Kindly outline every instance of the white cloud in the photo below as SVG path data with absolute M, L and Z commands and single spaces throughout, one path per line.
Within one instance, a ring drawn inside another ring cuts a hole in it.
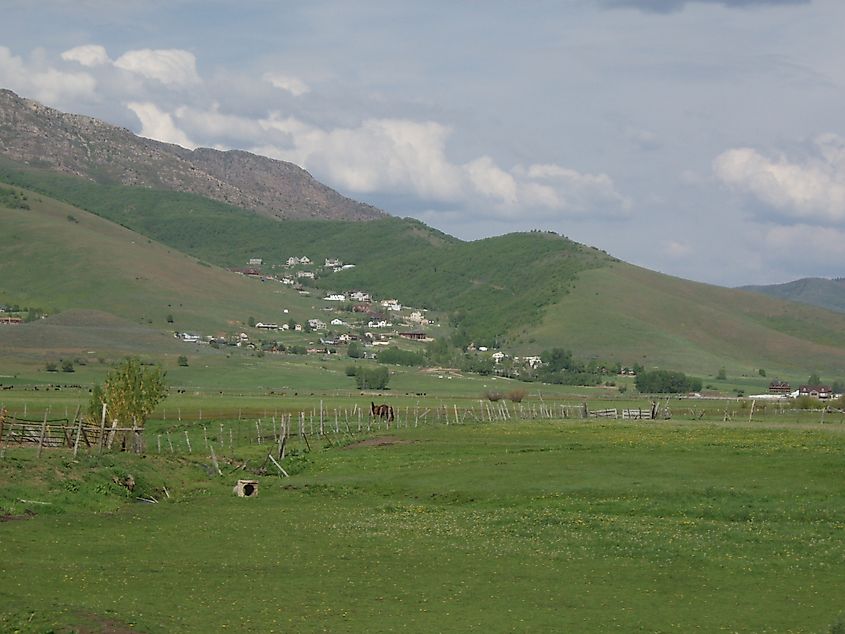
M 764 203 L 800 220 L 822 222 L 845 222 L 845 139 L 833 134 L 819 136 L 815 141 L 816 154 L 801 161 L 791 161 L 783 155 L 773 159 L 767 158 L 752 148 L 736 148 L 718 155 L 712 164 L 717 177 L 725 183 L 739 190 L 750 194 Z
M 834 228 L 825 228 L 803 224 L 789 226 L 778 226 L 770 228 L 763 236 L 768 258 L 790 268 L 804 271 L 811 270 L 825 270 L 832 274 L 841 275 L 841 266 L 845 253 L 845 231 Z
M 200 79 L 196 67 L 196 59 L 194 55 L 187 51 L 176 49 L 141 49 L 126 52 L 115 60 L 114 65 L 121 69 L 147 78 L 156 80 L 167 85 L 189 85 L 199 83 Z
M 66 61 L 73 61 L 78 63 L 83 66 L 90 67 L 105 65 L 111 63 L 106 50 L 103 46 L 97 45 L 83 45 L 65 51 L 61 54 L 61 58 Z
M 497 199 L 501 205 L 514 206 L 518 203 L 517 183 L 513 176 L 495 165 L 491 158 L 486 155 L 466 164 L 464 168 L 473 186 L 477 192 L 485 196 Z
M 629 201 L 617 193 L 610 177 L 604 174 L 586 174 L 554 164 L 539 164 L 507 170 L 496 164 L 490 156 L 482 156 L 462 164 L 453 163 L 447 158 L 446 147 L 452 129 L 436 122 L 399 119 L 369 119 L 357 127 L 325 130 L 305 123 L 298 119 L 276 113 L 259 122 L 265 130 L 253 151 L 296 163 L 345 190 L 358 193 L 397 193 L 414 195 L 426 200 L 454 203 L 481 209 L 490 214 L 505 217 L 514 217 L 528 212 L 615 215 L 631 206 Z M 278 135 L 277 140 L 267 139 L 268 135 Z
M 692 247 L 686 243 L 675 241 L 664 242 L 663 249 L 664 254 L 674 259 L 680 259 L 689 256 L 693 251 Z
M 155 104 L 148 102 L 130 102 L 126 106 L 135 113 L 142 125 L 139 135 L 163 142 L 176 144 L 191 149 L 198 147 L 175 124 L 170 114 L 159 109 Z
M 298 78 L 293 76 L 276 73 L 265 73 L 263 79 L 278 89 L 284 90 L 290 93 L 294 96 L 298 97 L 308 93 L 311 89 L 305 82 Z
M 84 72 L 64 72 L 38 61 L 25 61 L 20 57 L 14 56 L 8 48 L 0 46 L 0 85 L 7 87 L 26 97 L 32 98 L 49 105 L 57 106 L 76 99 L 89 99 L 94 95 L 97 83 L 94 77 Z

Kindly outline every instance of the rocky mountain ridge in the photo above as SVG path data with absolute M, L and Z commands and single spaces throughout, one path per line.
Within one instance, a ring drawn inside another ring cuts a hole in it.
M 315 180 L 308 172 L 293 164 L 237 150 L 223 151 L 206 148 L 191 150 L 137 136 L 129 130 L 87 116 L 65 113 L 17 95 L 11 91 L 0 88 L 0 154 L 12 160 L 85 178 L 100 183 L 128 185 L 193 193 L 254 211 L 278 219 L 369 220 L 384 217 L 385 213 L 375 207 L 354 201 Z

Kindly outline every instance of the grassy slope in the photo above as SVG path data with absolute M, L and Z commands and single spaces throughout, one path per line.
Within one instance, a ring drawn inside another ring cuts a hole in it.
M 757 368 L 845 373 L 845 319 L 825 311 L 664 276 L 617 262 L 605 254 L 550 234 L 513 234 L 464 244 L 415 221 L 393 218 L 367 223 L 331 222 L 276 222 L 236 208 L 191 195 L 134 188 L 101 186 L 0 161 L 0 178 L 60 196 L 180 250 L 220 265 L 243 265 L 250 256 L 264 257 L 267 262 L 283 262 L 290 254 L 306 255 L 317 261 L 327 256 L 358 264 L 355 269 L 325 276 L 320 284 L 340 290 L 359 287 L 415 305 L 465 313 L 468 327 L 478 341 L 505 343 L 517 336 L 522 351 L 535 353 L 551 346 L 571 347 L 577 354 L 711 373 L 726 364 L 744 371 Z M 67 259 L 75 268 L 73 297 L 91 299 L 95 290 L 116 293 L 114 313 L 160 325 L 169 310 L 178 318 L 184 308 L 192 322 L 220 324 L 222 319 L 280 320 L 271 303 L 256 303 L 220 284 L 236 282 L 209 268 L 203 284 L 191 282 L 189 290 L 175 290 L 187 272 L 204 268 L 185 258 L 166 271 L 132 276 L 118 285 L 93 281 L 85 271 L 95 270 L 94 241 L 77 232 L 75 254 Z M 32 233 L 27 241 L 17 240 L 1 249 L 19 249 L 3 258 L 6 269 L 17 257 L 19 266 L 10 279 L 32 279 L 39 296 L 10 298 L 19 303 L 67 302 L 65 278 L 57 269 L 68 240 L 54 239 L 46 256 L 41 255 L 27 271 L 28 249 L 37 242 Z M 137 235 L 122 233 L 120 238 L 127 247 L 112 251 L 107 259 L 117 267 L 132 262 L 121 276 L 157 263 L 167 249 L 155 244 L 131 244 Z M 306 313 L 315 302 L 292 294 L 283 295 L 285 303 Z M 192 301 L 192 306 L 168 306 L 153 294 L 165 292 Z M 63 233 L 81 230 L 59 212 L 52 215 Z M 121 305 L 120 293 L 145 300 Z M 253 281 L 239 280 L 241 290 Z M 146 247 L 154 250 L 152 256 L 143 256 Z M 40 262 L 53 262 L 45 271 Z
M 143 324 L 166 330 L 187 329 L 209 332 L 227 332 L 252 315 L 257 319 L 282 321 L 282 307 L 287 307 L 298 321 L 314 315 L 313 301 L 281 286 L 246 278 L 200 262 L 99 217 L 53 200 L 30 194 L 28 198 L 31 210 L 0 208 L 0 225 L 5 239 L 0 245 L 0 301 L 40 307 L 50 312 L 72 308 L 94 308 Z M 166 323 L 167 314 L 173 314 L 175 324 Z
M 540 347 L 562 342 L 580 354 L 688 370 L 711 374 L 726 365 L 730 372 L 749 372 L 761 368 L 785 370 L 823 370 L 842 376 L 845 372 L 845 319 L 839 314 L 819 308 L 781 301 L 750 293 L 686 281 L 620 263 L 608 268 L 582 273 L 574 291 L 549 311 L 541 327 L 528 331 Z
M 272 631 L 649 631 L 822 632 L 842 612 L 843 546 L 842 433 L 728 428 L 707 425 L 543 423 L 408 430 L 400 433 L 412 444 L 315 452 L 291 480 L 262 477 L 260 497 L 248 500 L 232 497 L 231 485 L 243 472 L 228 467 L 224 450 L 219 451 L 226 477 L 214 478 L 197 464 L 209 459 L 196 452 L 172 466 L 164 455 L 141 460 L 135 475 L 143 494 L 161 496 L 162 485 L 174 496 L 170 504 L 133 505 L 117 513 L 48 515 L 2 525 L 0 572 L 7 581 L 0 590 L 0 627 L 41 632 L 87 618 L 110 618 L 143 632 Z M 107 476 L 98 481 L 89 474 L 96 457 L 75 465 L 52 454 L 42 463 L 28 462 L 17 452 L 1 465 L 5 494 L 24 498 L 49 489 L 62 491 L 50 501 L 98 508 L 107 505 L 93 498 L 113 493 L 109 475 L 136 471 L 128 461 L 102 464 Z M 35 481 L 29 489 L 21 483 L 27 471 Z M 261 460 L 257 450 L 247 456 L 254 465 Z
M 782 284 L 759 286 L 747 286 L 742 289 L 779 298 L 822 307 L 841 312 L 845 312 L 845 280 L 840 279 L 834 280 L 819 278 L 806 278 Z
M 383 297 L 394 296 L 409 304 L 449 311 L 461 310 L 466 315 L 466 324 L 476 337 L 491 340 L 506 333 L 514 323 L 538 321 L 544 307 L 565 291 L 572 275 L 583 269 L 606 265 L 610 257 L 557 236 L 537 233 L 512 235 L 465 243 L 410 219 L 389 218 L 365 223 L 328 221 L 274 221 L 235 207 L 188 194 L 98 184 L 27 167 L 0 158 L 0 180 L 28 187 L 74 204 L 205 261 L 224 266 L 244 266 L 250 257 L 262 257 L 266 263 L 282 263 L 291 255 L 307 255 L 320 265 L 324 258 L 335 257 L 356 265 L 356 269 L 326 276 L 320 281 L 322 287 L 340 290 L 359 287 Z

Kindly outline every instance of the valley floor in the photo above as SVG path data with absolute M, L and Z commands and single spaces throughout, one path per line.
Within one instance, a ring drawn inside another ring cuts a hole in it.
M 27 477 L 63 490 L 52 506 L 29 505 L 39 516 L 0 523 L 0 629 L 25 631 L 266 632 L 594 631 L 825 632 L 845 609 L 845 541 L 841 537 L 845 521 L 845 437 L 841 427 L 784 429 L 692 423 L 648 423 L 545 421 L 391 430 L 364 444 L 349 442 L 294 455 L 292 478 L 261 477 L 258 498 L 233 497 L 236 461 L 223 460 L 224 477 L 210 476 L 199 456 L 88 456 L 75 463 L 62 451 L 37 464 L 27 449 L 10 449 L 0 467 L 0 496 L 23 498 Z M 132 470 L 139 490 L 168 486 L 172 497 L 157 504 L 125 504 L 111 509 L 106 501 L 112 476 Z M 88 504 L 74 510 L 74 496 Z

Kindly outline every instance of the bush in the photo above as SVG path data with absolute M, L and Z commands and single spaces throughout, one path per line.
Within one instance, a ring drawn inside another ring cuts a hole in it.
M 489 401 L 493 402 L 497 402 L 503 398 L 503 394 L 497 391 L 493 390 L 489 390 L 484 393 L 484 397 L 488 399 Z
M 794 408 L 795 407 L 798 409 L 814 409 L 818 408 L 820 404 L 819 401 L 809 396 L 800 396 L 793 401 Z
M 421 366 L 425 365 L 425 358 L 422 354 L 397 348 L 387 348 L 377 354 L 379 362 L 389 364 L 407 366 Z
M 369 368 L 359 367 L 355 375 L 356 382 L 358 389 L 370 389 L 381 390 L 386 389 L 389 382 L 389 372 L 387 367 L 379 365 L 374 368 Z
M 47 372 L 56 372 L 58 371 L 58 367 L 56 363 L 54 362 L 48 362 L 45 364 L 45 368 Z
M 346 366 L 345 371 L 346 376 L 353 377 L 357 375 L 358 370 L 358 366 L 353 365 L 350 365 Z
M 687 377 L 684 373 L 674 371 L 660 370 L 646 372 L 644 371 L 639 373 L 636 378 L 636 386 L 639 392 L 644 393 L 682 393 L 702 390 L 702 380 L 691 377 Z
M 189 364 L 187 356 L 183 355 L 180 355 L 177 360 L 177 362 L 178 366 L 183 367 L 188 367 Z
M 517 389 L 511 391 L 506 394 L 507 399 L 514 403 L 518 403 L 522 402 L 527 395 L 527 390 L 521 389 Z
M 71 373 L 75 371 L 73 363 L 71 360 L 63 360 L 61 366 L 62 371 L 64 372 Z
M 347 350 L 347 356 L 351 358 L 361 358 L 363 355 L 363 348 L 360 343 L 353 341 L 348 344 Z

